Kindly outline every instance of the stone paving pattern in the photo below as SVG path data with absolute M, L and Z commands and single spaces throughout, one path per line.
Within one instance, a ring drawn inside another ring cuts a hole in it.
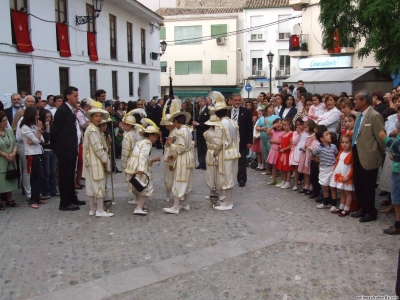
M 245 188 L 234 187 L 234 211 L 216 212 L 204 198 L 207 193 L 204 170 L 195 170 L 195 186 L 191 198 L 191 211 L 183 211 L 178 215 L 167 215 L 161 209 L 166 206 L 162 181 L 163 165 L 153 167 L 155 193 L 148 203 L 149 213 L 146 217 L 132 216 L 134 207 L 126 202 L 130 199 L 122 174 L 114 174 L 116 206 L 112 207 L 115 216 L 111 218 L 88 217 L 89 206 L 82 206 L 79 212 L 62 212 L 58 210 L 58 199 L 54 198 L 37 210 L 30 209 L 19 191 L 13 197 L 21 206 L 0 212 L 0 244 L 2 267 L 0 271 L 0 299 L 165 299 L 355 299 L 355 295 L 394 295 L 398 251 L 400 244 L 398 237 L 382 235 L 382 230 L 393 223 L 395 214 L 380 214 L 376 222 L 362 224 L 350 217 L 340 218 L 324 210 L 316 210 L 314 201 L 296 192 L 266 186 L 270 178 L 248 168 L 248 182 Z M 154 150 L 152 156 L 161 155 L 160 150 Z M 83 189 L 79 198 L 86 199 Z

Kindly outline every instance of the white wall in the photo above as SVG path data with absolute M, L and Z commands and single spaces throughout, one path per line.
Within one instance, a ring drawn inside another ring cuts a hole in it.
M 144 5 L 151 9 L 151 10 L 155 11 L 161 7 L 163 8 L 168 7 L 176 7 L 176 0 L 137 0 L 140 2 Z
M 51 93 L 60 93 L 58 67 L 69 67 L 70 85 L 76 86 L 79 90 L 81 99 L 90 95 L 89 78 L 89 69 L 97 69 L 97 88 L 106 89 L 108 100 L 112 97 L 111 71 L 118 71 L 118 94 L 123 102 L 125 101 L 138 98 L 137 90 L 139 83 L 139 73 L 149 74 L 149 80 L 152 84 L 142 88 L 142 97 L 148 99 L 154 96 L 160 97 L 159 87 L 160 77 L 159 60 L 150 60 L 150 51 L 159 52 L 159 32 L 157 28 L 151 35 L 148 12 L 144 12 L 146 20 L 139 18 L 131 12 L 139 13 L 137 7 L 132 6 L 131 11 L 116 5 L 121 0 L 105 1 L 100 17 L 96 21 L 98 62 L 91 62 L 88 55 L 86 25 L 75 25 L 75 15 L 81 16 L 86 14 L 86 1 L 80 0 L 68 0 L 68 20 L 70 25 L 84 31 L 82 32 L 69 28 L 69 40 L 72 57 L 68 58 L 60 57 L 56 47 L 56 24 L 43 22 L 30 16 L 29 20 L 31 32 L 31 40 L 35 51 L 31 53 L 17 52 L 16 45 L 12 45 L 9 1 L 0 1 L 0 58 L 0 72 L 2 80 L 0 82 L 0 94 L 17 92 L 16 69 L 15 64 L 26 64 L 31 65 L 32 93 L 36 90 L 41 90 L 44 96 Z M 29 1 L 29 12 L 41 18 L 54 21 L 54 1 L 41 0 Z M 115 15 L 117 20 L 117 60 L 110 59 L 109 20 L 109 14 Z M 127 53 L 126 22 L 133 23 L 133 62 L 127 62 Z M 140 28 L 144 28 L 146 32 L 146 65 L 141 64 Z M 129 96 L 128 73 L 134 72 L 134 96 Z M 153 22 L 159 22 L 163 20 L 154 15 Z

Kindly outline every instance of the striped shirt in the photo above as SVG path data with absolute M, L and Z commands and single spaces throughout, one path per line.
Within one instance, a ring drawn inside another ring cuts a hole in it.
M 320 144 L 313 150 L 312 154 L 315 156 L 319 156 L 320 160 L 320 166 L 321 166 L 325 167 L 334 165 L 336 162 L 336 155 L 338 154 L 338 150 L 336 146 L 333 144 L 326 146 L 322 144 Z

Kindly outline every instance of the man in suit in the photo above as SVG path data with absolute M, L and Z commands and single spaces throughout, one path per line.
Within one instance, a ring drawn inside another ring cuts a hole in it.
M 64 90 L 64 101 L 56 111 L 50 137 L 54 152 L 57 156 L 59 167 L 59 181 L 60 201 L 59 210 L 66 211 L 72 211 L 79 210 L 79 205 L 83 205 L 87 203 L 78 199 L 75 193 L 75 171 L 78 152 L 78 137 L 76 119 L 74 109 L 79 99 L 78 88 L 70 86 Z
M 197 147 L 197 153 L 199 164 L 196 169 L 206 170 L 206 164 L 205 160 L 207 149 L 206 141 L 203 135 L 205 131 L 209 129 L 210 126 L 204 124 L 210 119 L 209 110 L 206 104 L 206 101 L 204 97 L 199 97 L 198 100 L 200 110 L 195 112 L 195 120 L 191 123 L 196 127 Z
M 354 102 L 356 111 L 357 109 L 360 113 L 357 118 L 352 141 L 353 167 L 353 174 L 355 191 L 360 208 L 360 210 L 350 216 L 358 218 L 360 222 L 368 222 L 377 220 L 377 211 L 375 207 L 375 188 L 379 167 L 382 163 L 382 158 L 385 151 L 385 147 L 383 141 L 379 136 L 379 132 L 384 129 L 384 124 L 382 116 L 371 107 L 373 100 L 372 95 L 368 90 L 363 90 L 356 93 Z
M 15 93 L 11 95 L 11 99 L 12 105 L 11 107 L 4 110 L 5 113 L 7 117 L 9 124 L 12 124 L 14 116 L 16 113 L 21 107 L 21 96 L 17 93 Z
M 162 117 L 162 113 L 163 109 L 164 99 L 159 99 L 154 109 L 154 121 L 156 125 L 160 128 L 161 127 L 160 124 Z M 162 144 L 159 137 L 155 143 L 155 145 L 157 149 L 162 149 Z
M 252 116 L 251 111 L 241 106 L 241 95 L 238 93 L 234 93 L 232 96 L 232 105 L 233 107 L 231 111 L 229 111 L 229 117 L 238 124 L 239 128 L 240 141 L 239 148 L 240 156 L 238 164 L 239 164 L 237 178 L 240 187 L 244 187 L 247 181 L 246 158 L 248 150 L 252 147 L 253 139 L 253 127 Z

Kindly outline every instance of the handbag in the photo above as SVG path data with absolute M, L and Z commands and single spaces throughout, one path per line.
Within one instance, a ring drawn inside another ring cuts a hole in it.
M 14 167 L 15 168 L 10 170 L 9 168 L 8 168 L 10 164 L 10 162 L 8 162 L 8 164 L 6 174 L 6 180 L 14 180 L 19 178 L 19 171 L 16 167 L 14 162 L 12 162 L 12 164 Z
M 136 177 L 137 173 L 135 173 L 129 181 L 138 192 L 142 192 L 148 185 L 150 181 L 150 180 L 147 174 L 143 173 L 147 178 L 147 184 L 143 183 L 143 182 L 138 180 Z

